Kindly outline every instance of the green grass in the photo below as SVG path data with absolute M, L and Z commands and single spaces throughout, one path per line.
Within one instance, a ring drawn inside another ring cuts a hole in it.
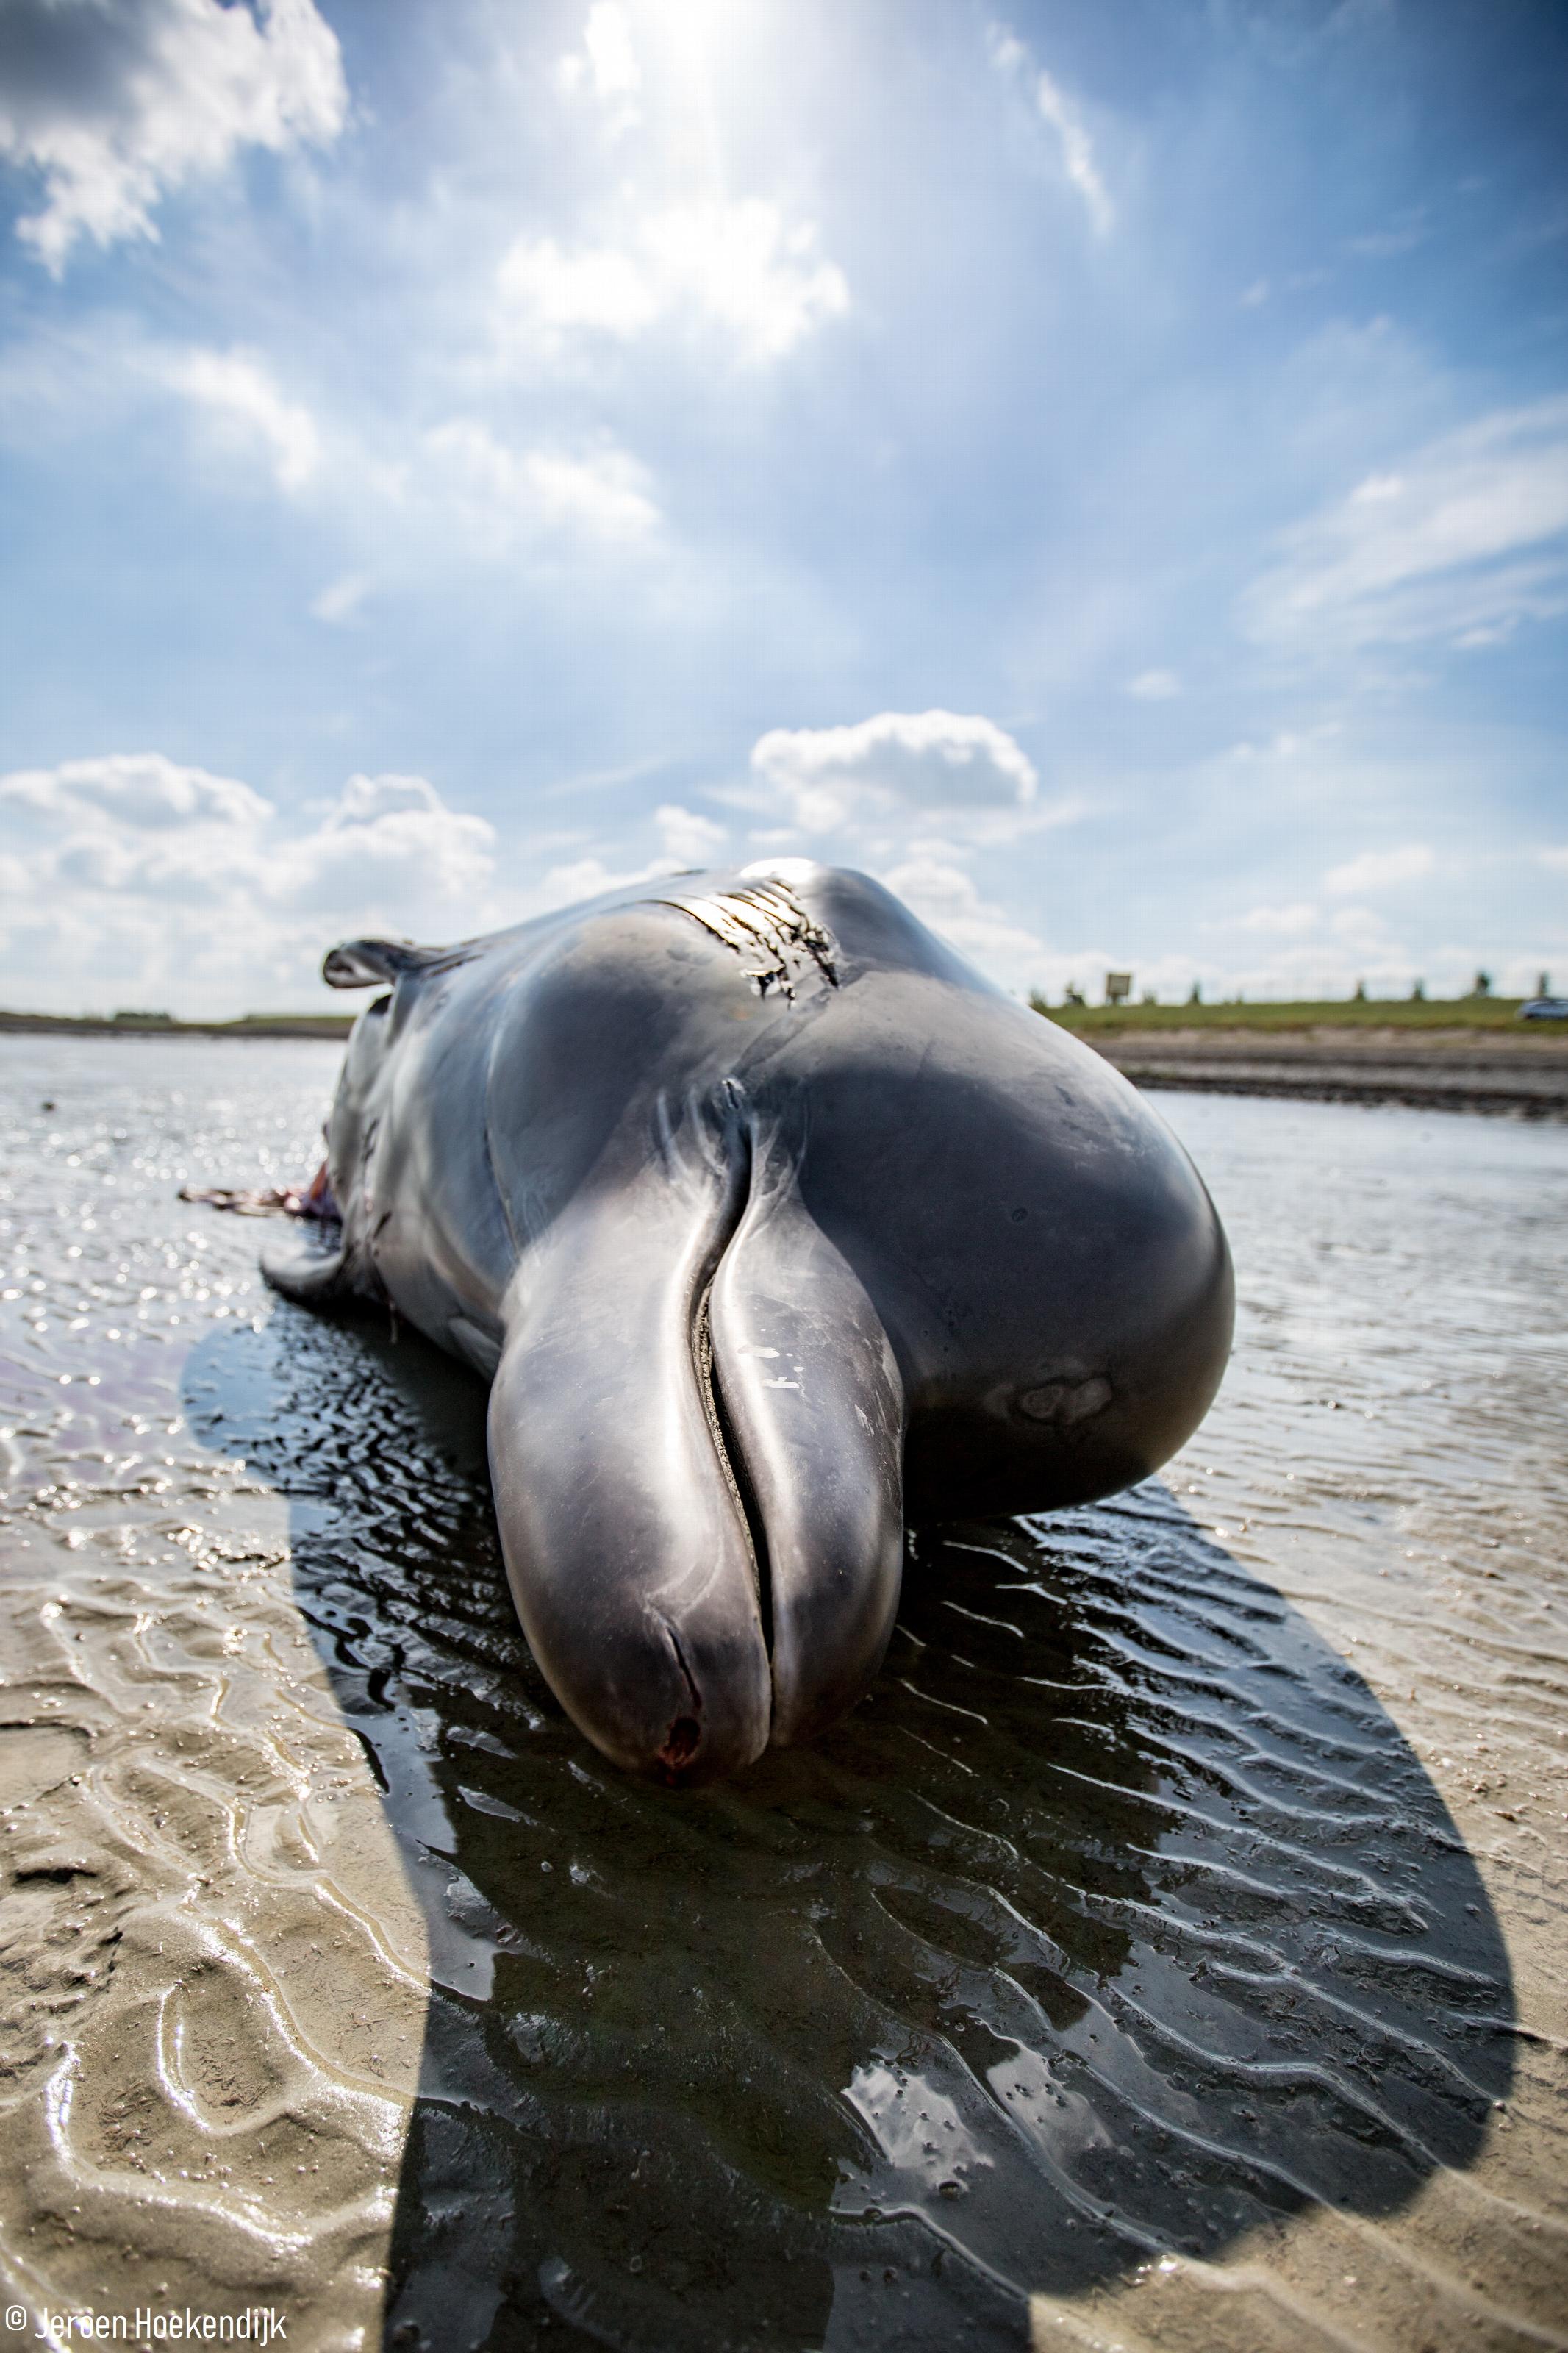
M 94 1034 L 163 1037 L 187 1035 L 230 1037 L 294 1035 L 336 1040 L 346 1037 L 352 1025 L 353 1015 L 304 1013 L 253 1014 L 223 1022 L 211 1022 L 132 1018 L 121 1020 L 100 1015 L 74 1017 L 0 1010 L 0 1031 L 17 1033 L 53 1033 L 77 1031 Z
M 1270 1032 L 1303 1031 L 1321 1028 L 1504 1030 L 1542 1038 L 1562 1034 L 1545 1025 L 1523 1025 L 1516 1019 L 1521 1000 L 1492 997 L 1446 1000 L 1335 1000 L 1322 1001 L 1051 1007 L 1037 995 L 1030 999 L 1037 1012 L 1079 1035 L 1194 1029 Z M 257 1013 L 225 1022 L 113 1022 L 104 1016 L 71 1017 L 0 1011 L 0 1029 L 15 1032 L 82 1030 L 100 1034 L 244 1036 L 289 1034 L 338 1039 L 347 1036 L 353 1016 L 346 1013 Z
M 1336 1000 L 1323 1001 L 1050 1007 L 1036 995 L 1030 1001 L 1046 1018 L 1079 1034 L 1184 1029 L 1297 1031 L 1321 1028 L 1436 1029 L 1512 1029 L 1527 1035 L 1533 1027 L 1516 1020 L 1521 1000 L 1492 997 L 1442 1000 Z

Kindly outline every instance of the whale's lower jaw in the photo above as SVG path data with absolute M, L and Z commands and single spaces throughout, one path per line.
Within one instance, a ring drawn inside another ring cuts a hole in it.
M 859 1280 L 800 1206 L 791 1169 L 765 1170 L 743 1130 L 696 1124 L 667 1143 L 658 1162 L 575 1200 L 521 1274 L 489 1406 L 489 1453 L 503 1551 L 519 1614 L 539 1664 L 578 1726 L 617 1764 L 669 1782 L 694 1783 L 740 1769 L 768 1746 L 808 1739 L 849 1707 L 877 1672 L 897 1612 L 902 1556 L 903 1397 L 891 1348 Z

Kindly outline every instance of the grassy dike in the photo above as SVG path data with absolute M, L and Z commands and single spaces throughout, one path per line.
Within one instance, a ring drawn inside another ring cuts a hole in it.
M 353 1014 L 252 1014 L 224 1022 L 184 1021 L 132 1015 L 126 1018 L 49 1015 L 0 1009 L 0 1033 L 39 1035 L 73 1033 L 97 1036 L 247 1038 L 301 1037 L 331 1040 L 345 1039 L 353 1023 Z
M 1523 1000 L 1491 997 L 1423 1000 L 1390 999 L 1098 1006 L 1052 1006 L 1037 993 L 1029 1000 L 1035 1010 L 1073 1033 L 1102 1041 L 1173 1031 L 1194 1039 L 1202 1034 L 1320 1036 L 1326 1031 L 1343 1031 L 1348 1044 L 1356 1033 L 1410 1033 L 1414 1044 L 1421 1033 L 1501 1033 L 1521 1038 L 1568 1038 L 1568 1026 L 1522 1025 L 1516 1017 Z M 69 1016 L 0 1010 L 0 1033 L 258 1038 L 301 1037 L 330 1040 L 345 1039 L 353 1020 L 353 1013 L 255 1013 L 226 1021 L 188 1021 L 142 1017 Z
M 1457 999 L 1389 999 L 1055 1007 L 1036 994 L 1029 999 L 1037 1012 L 1075 1033 L 1098 1039 L 1164 1030 L 1186 1032 L 1311 1033 L 1328 1029 L 1353 1031 L 1500 1031 L 1529 1035 L 1535 1026 L 1518 1023 L 1521 999 L 1473 997 Z

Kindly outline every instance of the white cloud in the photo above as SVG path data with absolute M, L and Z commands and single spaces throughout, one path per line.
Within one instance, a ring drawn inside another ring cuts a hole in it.
M 597 332 L 627 341 L 646 330 L 659 314 L 663 299 L 641 257 L 611 247 L 563 248 L 552 238 L 533 239 L 519 238 L 503 258 L 497 278 L 509 331 L 537 336 L 548 348 L 558 349 L 574 332 Z
M 267 453 L 279 488 L 291 493 L 302 490 L 316 471 L 321 457 L 320 436 L 309 408 L 286 399 L 259 359 L 240 350 L 221 353 L 199 348 L 170 355 L 161 364 L 166 382 L 205 414 L 219 444 L 248 458 L 258 446 Z
M 1296 761 L 1303 754 L 1320 754 L 1321 746 L 1333 741 L 1342 732 L 1341 723 L 1331 720 L 1304 731 L 1280 730 L 1261 745 L 1247 740 L 1240 741 L 1231 745 L 1225 755 L 1227 761 L 1241 763 L 1261 759 L 1268 761 Z
M 526 908 L 529 914 L 548 912 L 642 883 L 664 881 L 678 873 L 712 864 L 729 839 L 723 827 L 677 804 L 665 804 L 655 809 L 654 821 L 660 845 L 657 855 L 641 865 L 624 863 L 613 865 L 594 851 L 548 869 L 540 883 L 527 892 Z
M 1383 851 L 1369 851 L 1331 870 L 1324 877 L 1324 888 L 1335 896 L 1348 896 L 1379 890 L 1424 877 L 1433 872 L 1436 862 L 1432 849 L 1427 845 L 1412 843 Z
M 328 909 L 367 898 L 378 905 L 400 899 L 461 906 L 486 888 L 494 867 L 495 832 L 485 819 L 449 809 L 433 786 L 420 776 L 388 774 L 374 776 L 353 775 L 316 829 L 279 847 L 265 886 L 268 896 L 289 906 Z
M 549 869 L 540 885 L 529 894 L 529 913 L 549 913 L 608 892 L 650 881 L 668 878 L 675 869 L 673 860 L 661 856 L 640 867 L 616 871 L 596 855 L 587 855 L 578 860 Z
M 1568 846 L 1542 848 L 1538 853 L 1539 861 L 1549 869 L 1568 873 Z
M 1568 400 L 1557 396 L 1527 408 L 1494 414 L 1425 447 L 1395 470 L 1373 473 L 1337 505 L 1287 533 L 1282 559 L 1247 592 L 1240 616 L 1245 631 L 1256 640 L 1338 653 L 1365 645 L 1439 639 L 1473 646 L 1497 642 L 1522 619 L 1548 617 L 1568 608 Z
M 1007 26 L 994 22 L 986 27 L 986 43 L 993 64 L 1000 71 L 1009 74 L 1021 73 L 1028 64 L 1029 53 L 1026 46 Z
M 621 553 L 661 542 L 659 504 L 647 469 L 605 433 L 573 445 L 540 440 L 514 446 L 479 415 L 455 415 L 426 430 L 406 430 L 359 405 L 317 415 L 282 387 L 259 353 L 154 343 L 100 313 L 68 335 L 45 337 L 30 365 L 0 350 L 0 440 L 35 458 L 39 447 L 138 432 L 137 465 L 160 467 L 177 479 L 200 464 L 213 490 L 245 497 L 274 487 L 342 525 L 342 544 L 366 565 L 328 578 L 307 605 L 313 617 L 332 626 L 354 619 L 372 588 L 428 578 L 419 552 L 496 557 L 531 554 L 554 561 L 567 541 Z M 185 431 L 168 430 L 171 401 Z
M 243 783 L 176 763 L 159 754 L 106 755 L 65 762 L 52 768 L 16 771 L 0 777 L 0 800 L 54 819 L 104 818 L 121 826 L 152 830 L 203 823 L 230 828 L 255 827 L 272 815 L 271 805 Z
M 120 454 L 120 460 L 145 472 L 151 461 L 182 473 L 194 451 L 202 452 L 224 476 L 222 487 L 245 492 L 268 480 L 292 496 L 317 481 L 324 454 L 323 436 L 310 407 L 284 391 L 264 355 L 247 348 L 175 343 L 153 337 L 126 311 L 86 307 L 65 313 L 29 335 L 16 337 L 0 352 L 0 438 L 30 459 L 79 443 Z M 360 485 L 370 471 L 349 433 L 334 432 L 332 483 Z M 133 434 L 146 437 L 132 457 L 124 447 Z M 177 405 L 182 430 L 170 431 L 171 403 Z
M 647 540 L 661 520 L 643 468 L 627 452 L 609 444 L 578 456 L 544 448 L 514 450 L 497 439 L 486 425 L 472 419 L 454 419 L 426 435 L 426 448 L 438 462 L 453 494 L 467 509 L 477 535 L 502 547 L 511 544 L 520 531 L 527 537 L 561 531 L 622 544 Z
M 661 805 L 654 813 L 664 855 L 680 869 L 700 868 L 713 863 L 729 839 L 725 828 L 677 804 Z
M 641 87 L 641 78 L 626 10 L 614 0 L 597 0 L 590 10 L 584 29 L 584 45 L 596 93 L 602 98 L 622 98 Z
M 1147 701 L 1163 701 L 1180 695 L 1181 683 L 1176 672 L 1163 669 L 1152 669 L 1142 673 L 1130 681 L 1126 689 L 1127 693 L 1136 699 Z
M 246 145 L 280 153 L 302 142 L 329 142 L 343 126 L 348 100 L 337 39 L 310 0 L 258 0 L 255 9 L 210 0 L 9 0 L 0 11 L 0 153 L 44 178 L 43 207 L 17 222 L 17 233 L 57 278 L 82 234 L 104 247 L 129 237 L 158 238 L 151 210 L 164 193 L 192 177 L 216 174 Z
M 849 290 L 839 268 L 817 251 L 817 229 L 809 222 L 788 224 L 778 206 L 761 198 L 668 206 L 641 219 L 623 242 L 564 248 L 551 238 L 518 238 L 503 259 L 498 275 L 503 335 L 517 347 L 552 357 L 584 335 L 629 341 L 665 321 L 691 322 L 720 332 L 738 363 L 759 365 L 780 359 L 813 331 L 849 310 Z
M 773 733 L 755 746 L 753 787 L 734 797 L 740 806 L 752 804 L 758 790 L 810 807 L 829 789 L 870 822 L 850 844 L 853 862 L 879 876 L 941 934 L 1003 985 L 1023 993 L 1037 980 L 1047 953 L 1039 936 L 984 894 L 965 862 L 976 854 L 974 838 L 942 838 L 931 828 L 933 815 L 945 824 L 964 815 L 963 795 L 976 788 L 988 807 L 1015 812 L 1034 790 L 1034 770 L 1015 743 L 989 721 L 936 712 L 915 715 L 887 713 L 855 728 Z M 724 863 L 733 853 L 724 827 L 673 802 L 654 811 L 659 851 L 643 866 L 612 850 L 582 855 L 551 869 L 527 899 L 530 913 L 563 906 L 615 889 L 663 881 L 680 869 Z M 751 829 L 746 857 L 763 848 L 773 853 L 743 871 L 785 873 L 813 862 L 789 854 L 802 848 L 801 828 L 795 826 Z
M 1384 259 L 1398 258 L 1424 241 L 1427 234 L 1422 207 L 1415 214 L 1393 227 L 1351 237 L 1347 242 L 1347 249 L 1360 259 Z
M 1035 934 L 1012 921 L 1004 910 L 984 899 L 973 876 L 955 861 L 963 853 L 944 841 L 915 841 L 910 845 L 910 855 L 879 876 L 936 933 L 1002 985 L 1023 994 L 1036 982 L 1049 955 L 1045 943 Z
M 0 438 L 31 454 L 52 435 L 64 443 L 119 427 L 166 426 L 158 410 L 174 397 L 189 421 L 192 448 L 211 466 L 214 487 L 243 496 L 270 483 L 292 499 L 305 495 L 347 527 L 347 544 L 376 557 L 375 571 L 352 569 L 327 582 L 308 605 L 313 617 L 331 625 L 352 620 L 375 582 L 407 578 L 420 535 L 467 554 L 507 555 L 563 541 L 596 543 L 619 552 L 657 540 L 662 519 L 647 470 L 605 433 L 578 447 L 543 441 L 514 447 L 479 416 L 455 416 L 421 433 L 381 435 L 374 414 L 338 412 L 322 427 L 308 406 L 285 392 L 260 354 L 248 350 L 169 345 L 122 332 L 114 320 L 93 320 L 89 330 L 58 339 L 29 368 L 0 352 Z M 179 474 L 187 457 L 184 437 L 159 431 L 154 456 Z
M 1317 921 L 1317 909 L 1310 903 L 1295 902 L 1283 905 L 1259 905 L 1236 919 L 1237 928 L 1252 934 L 1282 938 L 1297 937 L 1313 929 Z
M 521 461 L 522 473 L 535 510 L 545 527 L 579 529 L 594 536 L 619 542 L 642 539 L 655 530 L 660 519 L 658 510 L 646 491 L 647 470 L 625 450 L 610 448 L 579 458 L 541 449 L 528 451 Z
M 0 940 L 16 972 L 31 939 L 79 992 L 96 973 L 115 973 L 149 1000 L 203 1012 L 255 1002 L 256 974 L 265 971 L 297 997 L 310 990 L 322 949 L 335 936 L 382 930 L 437 939 L 468 934 L 500 917 L 491 900 L 496 837 L 484 819 L 449 807 L 428 780 L 406 775 L 352 776 L 334 802 L 286 817 L 247 785 L 149 753 L 75 761 L 0 777 L 13 851 L 0 878 Z
M 618 0 L 594 0 L 584 25 L 582 48 L 561 58 L 556 70 L 557 85 L 570 97 L 587 90 L 605 109 L 608 127 L 614 134 L 630 127 L 641 117 L 638 97 L 643 81 L 628 13 Z
M 1040 113 L 1058 133 L 1061 145 L 1063 164 L 1068 176 L 1083 199 L 1098 235 L 1107 235 L 1113 224 L 1113 208 L 1096 165 L 1091 142 L 1077 113 L 1053 79 L 1042 70 L 1036 84 L 1036 99 Z
M 341 576 L 329 584 L 312 599 L 308 609 L 312 617 L 330 625 L 342 625 L 355 618 L 372 584 L 372 575 L 363 573 L 351 573 Z
M 1391 944 L 1385 920 L 1378 911 L 1360 906 L 1352 906 L 1337 912 L 1331 920 L 1331 930 L 1343 946 L 1358 955 L 1378 957 L 1386 952 Z
M 1114 209 L 1097 164 L 1091 142 L 1078 110 L 1049 74 L 1035 65 L 1026 45 L 1006 26 L 994 22 L 987 29 L 987 45 L 992 62 L 999 72 L 1026 83 L 1030 89 L 1036 109 L 1056 136 L 1064 174 L 1083 202 L 1097 235 L 1108 235 L 1114 222 Z
M 932 710 L 921 713 L 884 712 L 852 725 L 814 730 L 773 730 L 759 739 L 751 754 L 753 774 L 775 807 L 781 800 L 798 825 L 809 832 L 833 831 L 856 819 L 907 809 L 962 811 L 977 807 L 1017 811 L 1033 803 L 1038 785 L 1035 767 L 1013 738 L 988 718 Z

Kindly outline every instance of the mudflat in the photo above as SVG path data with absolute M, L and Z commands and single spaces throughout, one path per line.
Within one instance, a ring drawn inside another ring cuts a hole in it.
M 1568 2081 L 1568 1472 L 1561 1442 L 1568 1138 L 1559 1125 L 1177 1092 L 1161 1101 L 1214 1189 L 1238 1265 L 1238 1351 L 1214 1414 L 1163 1477 L 1109 1504 L 1035 1520 L 917 1531 L 894 1644 L 868 1703 L 823 1743 L 680 1797 L 616 1775 L 557 1711 L 516 1631 L 488 1505 L 480 1383 L 384 1324 L 310 1320 L 258 1286 L 256 1225 L 179 1203 L 180 1184 L 284 1185 L 309 1166 L 337 1054 L 313 1043 L 52 1038 L 0 1039 L 0 2254 L 5 2296 L 30 2314 L 278 2311 L 292 2345 L 818 2347 L 1512 2348 L 1568 2343 L 1568 2200 L 1560 2118 Z

